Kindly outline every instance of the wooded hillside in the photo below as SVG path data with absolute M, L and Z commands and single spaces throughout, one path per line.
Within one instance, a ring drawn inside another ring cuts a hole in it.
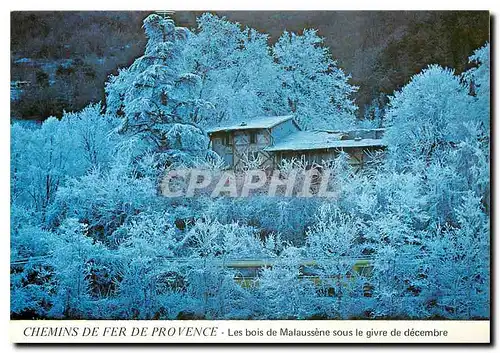
M 407 83 L 410 77 L 430 63 L 434 63 L 453 68 L 459 73 L 466 69 L 468 55 L 489 39 L 489 12 L 453 11 L 413 12 L 406 11 L 364 12 L 296 11 L 270 12 L 266 11 L 214 12 L 242 24 L 270 34 L 270 41 L 274 43 L 284 30 L 300 32 L 305 28 L 316 28 L 338 62 L 339 66 L 352 75 L 352 83 L 360 87 L 355 96 L 359 109 L 358 115 L 362 117 L 368 104 L 374 99 L 385 100 L 380 94 L 389 94 Z M 63 108 L 67 110 L 79 110 L 92 101 L 104 100 L 104 83 L 109 73 L 116 73 L 118 67 L 126 67 L 144 51 L 145 40 L 141 25 L 148 12 L 13 12 L 11 16 L 11 34 L 12 80 L 30 80 L 34 85 L 25 92 L 24 98 L 11 106 L 15 117 L 42 119 L 50 115 L 61 116 Z M 178 26 L 196 27 L 196 18 L 203 12 L 178 12 L 172 16 Z M 31 63 L 23 62 L 20 58 L 31 58 Z M 71 58 L 69 65 L 63 62 Z M 54 82 L 48 85 L 50 77 Z

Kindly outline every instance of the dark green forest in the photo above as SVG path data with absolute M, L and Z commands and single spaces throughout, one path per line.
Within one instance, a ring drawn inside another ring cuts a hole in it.
M 382 106 L 386 101 L 385 96 L 407 83 L 410 77 L 431 63 L 454 68 L 460 73 L 466 69 L 467 59 L 471 52 L 489 39 L 489 13 L 485 11 L 350 11 L 284 11 L 278 12 L 258 11 L 214 12 L 229 19 L 270 34 L 270 42 L 276 41 L 283 31 L 301 32 L 305 28 L 315 28 L 325 40 L 324 44 L 329 47 L 333 56 L 344 70 L 352 75 L 351 83 L 360 87 L 355 96 L 359 108 L 358 117 L 364 117 L 371 102 Z M 104 101 L 104 83 L 110 74 L 117 74 L 118 68 L 128 66 L 143 52 L 146 41 L 141 28 L 143 19 L 151 12 L 11 12 L 11 81 L 28 81 L 29 85 L 22 88 L 21 99 L 11 100 L 12 117 L 40 120 L 52 115 L 60 117 L 63 111 L 80 110 L 90 102 Z M 178 26 L 196 27 L 196 18 L 205 11 L 192 12 L 177 12 L 172 16 Z

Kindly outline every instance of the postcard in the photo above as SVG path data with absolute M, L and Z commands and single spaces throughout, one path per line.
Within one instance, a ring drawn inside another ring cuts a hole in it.
M 490 169 L 490 13 L 486 11 L 15 11 L 11 13 L 10 230 L 10 339 L 17 343 L 490 343 L 490 222 L 491 202 Z

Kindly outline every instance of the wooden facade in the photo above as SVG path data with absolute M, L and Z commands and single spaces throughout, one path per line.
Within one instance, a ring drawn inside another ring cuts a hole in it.
M 272 163 L 273 154 L 263 149 L 271 145 L 272 138 L 268 130 L 245 130 L 243 131 L 236 131 L 218 132 L 211 135 L 211 139 L 212 149 L 220 156 L 224 159 L 227 165 L 236 170 L 243 169 L 246 165 L 260 161 L 259 165 L 267 166 Z
M 209 132 L 211 147 L 217 154 L 223 158 L 230 169 L 241 170 L 251 166 L 258 166 L 262 168 L 269 168 L 273 166 L 275 162 L 275 154 L 266 150 L 267 147 L 273 146 L 276 141 L 295 132 L 301 130 L 291 117 L 284 117 L 276 119 L 280 117 L 271 117 L 275 119 L 268 123 L 257 124 L 247 125 L 243 123 L 239 125 L 216 129 Z
M 258 118 L 248 123 L 216 128 L 209 131 L 211 147 L 218 155 L 222 157 L 229 169 L 240 170 L 256 168 L 271 169 L 285 159 L 303 159 L 308 165 L 317 164 L 321 165 L 323 161 L 332 160 L 342 151 L 346 152 L 350 158 L 350 164 L 357 170 L 362 169 L 366 163 L 370 161 L 374 152 L 386 148 L 382 141 L 383 129 L 365 129 L 346 131 L 301 131 L 300 127 L 296 124 L 292 116 L 279 117 Z
M 302 158 L 307 165 L 322 165 L 324 161 L 332 160 L 338 157 L 341 151 L 347 153 L 349 157 L 349 164 L 353 167 L 355 172 L 359 171 L 372 161 L 375 153 L 382 148 L 377 147 L 367 147 L 363 148 L 344 148 L 324 149 L 320 149 L 300 151 L 286 151 L 274 152 L 275 157 L 274 160 L 274 165 L 279 165 L 283 160 L 300 159 Z

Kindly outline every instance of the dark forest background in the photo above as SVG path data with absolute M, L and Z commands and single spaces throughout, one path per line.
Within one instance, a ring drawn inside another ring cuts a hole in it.
M 352 82 L 360 87 L 355 97 L 362 118 L 366 106 L 374 100 L 385 101 L 385 96 L 404 85 L 412 76 L 430 63 L 434 63 L 453 68 L 460 73 L 466 68 L 467 58 L 473 51 L 489 40 L 489 13 L 485 11 L 478 12 L 464 11 L 338 11 L 287 11 L 233 12 L 216 11 L 218 15 L 270 34 L 270 41 L 276 41 L 284 30 L 300 32 L 305 28 L 316 28 L 342 68 L 352 75 Z M 118 68 L 127 66 L 143 53 L 146 39 L 142 28 L 142 21 L 151 11 L 145 12 L 11 12 L 11 83 L 11 115 L 17 118 L 41 120 L 51 115 L 60 116 L 63 111 L 80 110 L 90 102 L 104 100 L 104 84 L 109 74 L 116 73 Z M 191 12 L 178 12 L 172 15 L 177 25 L 192 28 L 196 27 L 196 17 L 205 11 Z

